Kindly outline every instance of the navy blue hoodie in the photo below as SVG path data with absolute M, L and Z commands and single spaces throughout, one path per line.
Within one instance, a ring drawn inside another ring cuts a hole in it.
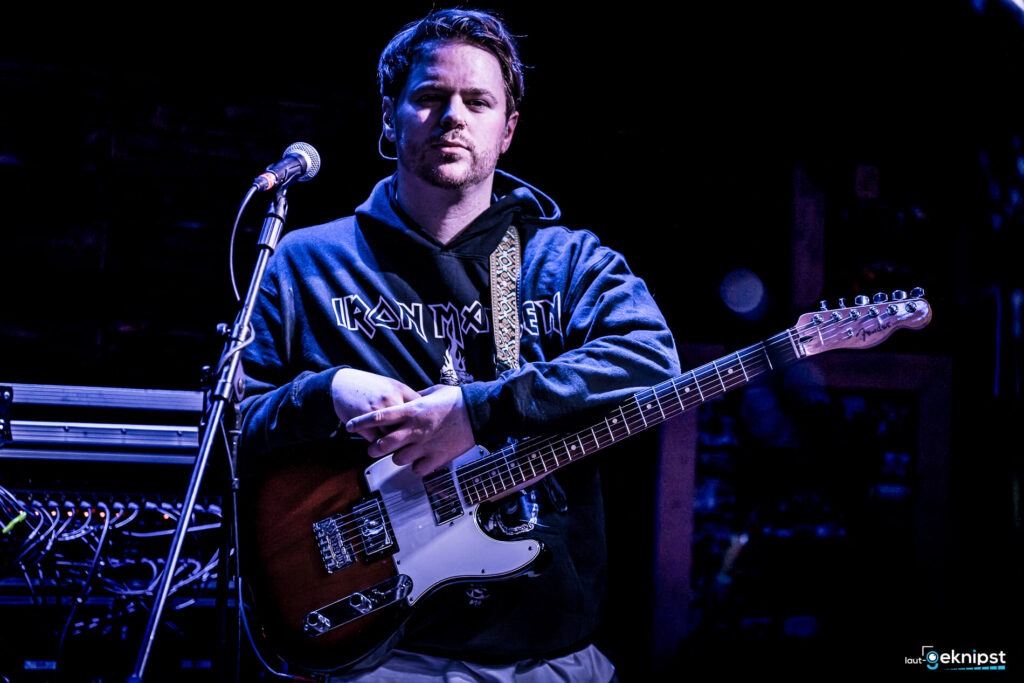
M 396 378 L 416 390 L 440 384 L 461 384 L 477 443 L 487 448 L 499 447 L 510 440 L 559 433 L 603 414 L 638 391 L 679 375 L 679 361 L 673 337 L 646 284 L 633 274 L 621 254 L 601 244 L 593 233 L 561 226 L 559 208 L 549 197 L 514 177 L 498 171 L 493 205 L 448 244 L 440 244 L 411 221 L 394 200 L 394 176 L 381 180 L 352 216 L 284 234 L 268 264 L 252 320 L 253 340 L 244 350 L 245 394 L 238 411 L 242 419 L 238 448 L 239 466 L 293 457 L 297 448 L 318 448 L 350 438 L 341 434 L 329 391 L 335 370 L 347 366 Z M 566 653 L 589 642 L 599 624 L 606 579 L 603 503 L 596 465 L 583 460 L 506 500 L 498 514 L 504 528 L 526 529 L 549 548 L 547 567 L 536 576 L 444 587 L 422 602 L 402 629 L 399 647 L 471 660 L 501 662 Z M 522 261 L 517 297 L 521 332 L 519 368 L 496 371 L 490 304 L 489 257 L 512 222 L 520 230 Z M 365 443 L 353 444 L 351 458 L 365 457 Z

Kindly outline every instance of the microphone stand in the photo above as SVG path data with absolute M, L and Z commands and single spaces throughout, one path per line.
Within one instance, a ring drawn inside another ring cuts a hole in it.
M 226 402 L 243 394 L 244 375 L 240 374 L 240 354 L 246 343 L 253 309 L 268 260 L 276 248 L 287 215 L 286 182 L 278 190 L 265 218 L 258 243 L 259 251 L 247 294 L 230 332 L 219 365 L 219 375 L 205 410 L 201 440 L 182 510 L 165 564 L 163 576 L 156 594 L 145 634 L 133 672 L 128 679 L 129 683 L 141 683 L 153 643 L 171 587 L 176 567 L 216 435 L 224 415 Z

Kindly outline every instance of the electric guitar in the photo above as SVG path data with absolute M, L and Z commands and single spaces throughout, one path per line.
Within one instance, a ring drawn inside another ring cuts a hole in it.
M 899 290 L 892 295 L 858 296 L 855 305 L 801 315 L 796 325 L 762 341 L 634 394 L 592 425 L 575 432 L 522 440 L 493 452 L 476 447 L 422 480 L 387 456 L 362 467 L 344 466 L 338 456 L 287 464 L 258 480 L 251 508 L 255 523 L 250 529 L 255 552 L 242 553 L 243 575 L 253 596 L 252 610 L 273 648 L 290 664 L 312 672 L 342 671 L 385 653 L 403 621 L 424 597 L 451 583 L 510 578 L 528 573 L 544 549 L 539 541 L 530 538 L 500 539 L 487 534 L 478 522 L 480 507 L 595 452 L 662 423 L 776 369 L 832 349 L 865 349 L 879 344 L 899 328 L 919 329 L 930 323 L 932 311 L 920 288 L 909 295 Z M 246 556 L 251 556 L 252 576 L 246 576 Z

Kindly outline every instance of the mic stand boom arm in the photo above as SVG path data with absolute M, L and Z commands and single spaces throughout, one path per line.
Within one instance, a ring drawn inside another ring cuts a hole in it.
M 167 558 L 159 588 L 156 594 L 146 630 L 133 673 L 129 678 L 129 683 L 141 682 L 152 646 L 170 590 L 176 567 L 216 435 L 223 419 L 226 402 L 243 393 L 244 375 L 239 373 L 241 351 L 248 341 L 252 313 L 266 267 L 281 235 L 287 213 L 286 186 L 281 186 L 265 218 L 258 244 L 260 249 L 247 294 L 229 336 L 218 367 L 219 374 L 206 407 L 200 444 L 180 516 Z

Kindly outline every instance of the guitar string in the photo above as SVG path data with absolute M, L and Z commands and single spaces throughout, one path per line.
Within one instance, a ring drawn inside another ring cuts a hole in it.
M 851 323 L 862 323 L 865 318 L 879 320 L 879 329 L 886 318 L 897 315 L 887 308 L 879 310 L 877 316 L 853 315 L 818 319 L 811 313 L 807 323 L 790 328 L 765 340 L 654 386 L 639 391 L 607 414 L 601 424 L 570 434 L 558 434 L 508 445 L 452 470 L 443 470 L 425 478 L 423 482 L 444 480 L 444 484 L 432 491 L 432 503 L 451 502 L 461 510 L 460 490 L 465 499 L 479 503 L 503 493 L 630 436 L 669 419 L 736 388 L 773 369 L 772 359 L 781 361 L 784 366 L 801 359 L 796 349 L 814 340 L 825 346 L 839 338 L 850 338 L 852 333 L 846 326 Z M 337 513 L 332 515 L 343 543 L 357 549 L 367 530 L 366 513 Z M 397 515 L 422 504 L 401 494 L 382 494 L 382 507 Z M 384 526 L 394 538 L 389 517 L 383 512 Z M 569 453 L 569 442 L 582 448 L 579 454 Z M 595 444 L 589 448 L 582 446 L 585 438 Z M 728 364 L 730 358 L 735 358 L 738 369 Z M 730 371 L 722 375 L 721 368 L 729 366 Z M 380 528 L 373 523 L 369 528 L 376 532 Z M 645 418 L 645 405 L 652 418 Z M 812 337 L 804 337 L 810 331 L 815 331 Z M 517 467 L 519 479 L 512 473 Z
M 609 436 L 603 440 L 597 433 L 599 425 L 567 435 L 563 434 L 550 436 L 537 441 L 528 440 L 502 448 L 456 470 L 462 491 L 475 491 L 474 502 L 479 502 L 560 467 L 558 449 L 564 452 L 569 461 L 579 457 L 568 452 L 566 444 L 573 441 L 580 445 L 588 432 L 595 445 L 592 449 L 582 448 L 584 456 L 618 441 L 637 432 L 629 427 L 638 426 L 640 431 L 671 418 L 694 406 L 706 401 L 710 395 L 716 396 L 748 382 L 750 377 L 760 375 L 771 367 L 762 362 L 770 348 L 785 349 L 794 343 L 791 331 L 787 330 L 760 344 L 756 344 L 660 384 L 639 391 L 605 416 L 601 433 Z M 502 461 L 508 461 L 523 445 L 528 450 L 516 458 L 522 463 L 528 455 L 550 450 L 550 456 L 540 454 L 542 470 L 538 476 L 536 468 L 530 467 L 531 473 L 526 475 L 526 465 L 519 464 L 520 477 L 517 481 L 513 476 L 512 486 L 505 486 Z M 722 375 L 720 371 L 727 364 L 720 362 L 735 356 L 743 373 L 743 377 L 732 372 Z M 489 487 L 477 480 L 491 475 L 498 477 L 502 485 Z M 644 406 L 656 405 L 651 422 L 644 418 Z M 694 386 L 698 392 L 687 405 L 686 397 L 691 390 Z M 666 405 L 665 398 L 674 394 L 675 400 Z
M 477 503 L 524 483 L 540 477 L 573 461 L 678 415 L 691 407 L 747 382 L 749 378 L 762 374 L 768 366 L 762 360 L 768 347 L 761 345 L 741 350 L 733 354 L 744 376 L 732 369 L 722 375 L 726 362 L 708 364 L 664 383 L 639 391 L 605 416 L 601 423 L 572 434 L 552 436 L 538 441 L 526 441 L 501 449 L 494 454 L 457 470 L 458 480 L 465 495 Z M 515 453 L 524 446 L 524 454 Z M 511 478 L 511 485 L 506 484 L 506 478 Z
M 640 403 L 633 399 L 642 394 L 653 393 L 660 410 L 664 410 L 660 397 L 666 392 L 674 394 L 680 406 L 676 411 L 674 402 L 664 414 L 664 419 L 670 419 L 693 407 L 749 381 L 747 377 L 756 377 L 771 369 L 768 352 L 773 349 L 777 352 L 799 342 L 799 330 L 792 328 L 762 342 L 746 348 L 719 360 L 735 356 L 745 371 L 745 376 L 736 375 L 736 380 L 726 387 L 726 379 L 732 375 L 721 376 L 718 371 L 719 361 L 708 363 L 680 376 L 637 393 L 606 416 L 604 428 L 610 438 L 603 446 L 599 437 L 593 436 L 596 448 L 583 452 L 583 456 L 612 444 L 633 433 L 628 426 L 642 411 L 633 407 L 628 413 L 624 406 Z M 548 436 L 537 441 L 525 440 L 517 444 L 508 445 L 454 471 L 445 470 L 427 477 L 424 481 L 443 479 L 449 483 L 434 491 L 434 502 L 441 500 L 455 501 L 460 507 L 455 480 L 460 481 L 463 495 L 479 502 L 497 494 L 500 487 L 491 486 L 493 493 L 486 495 L 486 483 L 480 483 L 488 473 L 503 478 L 501 461 L 507 461 L 522 446 L 528 447 L 527 454 L 535 454 L 550 448 L 554 462 L 541 455 L 542 476 L 561 466 L 552 444 L 563 443 L 570 439 L 580 440 L 584 430 L 573 435 Z M 367 516 L 363 513 L 339 513 L 333 516 L 344 543 L 350 546 L 363 539 Z M 389 496 L 382 494 L 384 508 L 395 514 L 420 506 L 416 501 L 409 502 L 404 496 Z M 845 319 L 829 319 L 819 323 L 812 320 L 804 326 L 803 331 L 816 327 L 822 328 L 819 337 L 827 341 L 836 335 L 828 330 L 854 319 L 850 317 Z M 608 422 L 618 412 L 626 426 L 624 435 Z M 525 478 L 508 486 L 500 486 L 501 493 L 529 480 Z M 687 405 L 691 386 L 697 389 Z M 393 536 L 389 520 L 385 518 L 385 525 Z M 380 528 L 373 523 L 370 528 L 377 532 Z M 789 354 L 796 358 L 796 351 Z M 686 389 L 680 393 L 682 384 Z M 722 389 L 714 390 L 718 384 Z M 596 426 L 588 431 L 598 430 Z
M 643 414 L 638 401 L 628 400 L 613 412 L 615 422 L 606 416 L 603 426 L 596 426 L 572 436 L 558 435 L 535 441 L 526 441 L 500 449 L 458 469 L 458 477 L 464 495 L 478 502 L 488 497 L 487 474 L 502 479 L 502 492 L 528 480 L 526 468 L 544 474 L 561 466 L 558 453 L 564 451 L 567 463 L 581 456 L 572 456 L 563 445 L 569 440 L 582 444 L 585 439 L 597 445 L 593 448 L 583 447 L 583 456 L 618 441 L 634 432 L 629 425 L 646 430 L 647 426 L 637 420 Z M 656 422 L 671 418 L 704 401 L 709 394 L 717 395 L 721 392 L 711 385 L 722 383 L 729 385 L 743 384 L 747 381 L 737 373 L 735 382 L 726 374 L 719 380 L 715 369 L 709 364 L 660 385 L 638 392 L 637 396 L 651 393 L 653 403 L 658 405 Z M 364 528 L 380 531 L 376 514 L 343 513 L 333 517 L 345 544 L 360 549 Z M 753 377 L 761 374 L 771 366 L 764 361 L 765 350 L 761 347 L 753 347 L 736 353 L 747 375 Z M 544 451 L 551 453 L 539 455 L 537 466 L 519 465 L 520 479 L 506 485 L 506 469 L 501 463 L 515 456 L 521 445 L 527 447 L 526 454 L 517 456 L 521 460 Z M 452 471 L 443 471 L 434 476 L 447 482 L 433 491 L 433 502 L 449 501 L 461 509 Z M 390 510 L 392 515 L 401 515 L 404 510 L 418 505 L 403 501 L 401 496 L 383 495 L 383 509 Z M 490 496 L 497 494 L 497 487 L 491 486 Z M 697 389 L 690 395 L 692 385 Z

